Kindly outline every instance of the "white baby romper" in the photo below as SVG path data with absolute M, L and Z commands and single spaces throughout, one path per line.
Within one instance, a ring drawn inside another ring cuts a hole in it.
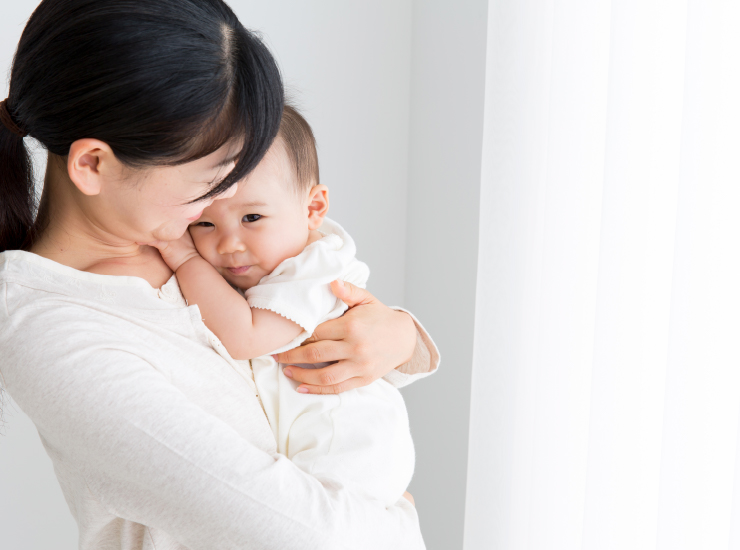
M 337 395 L 301 394 L 295 391 L 299 384 L 283 375 L 281 366 L 269 355 L 250 360 L 258 393 L 277 441 L 278 451 L 292 460 L 298 467 L 317 477 L 356 487 L 389 505 L 396 503 L 407 488 L 414 470 L 414 450 L 409 428 L 407 412 L 400 392 L 382 378 L 367 386 Z M 369 275 L 368 267 L 355 258 L 355 243 L 339 224 L 326 218 L 320 229 L 323 238 L 307 246 L 300 255 L 284 260 L 274 271 L 245 293 L 250 307 L 271 310 L 299 324 L 305 331 L 290 343 L 271 353 L 281 352 L 299 346 L 322 322 L 339 317 L 348 307 L 331 293 L 330 282 L 340 279 L 364 288 Z

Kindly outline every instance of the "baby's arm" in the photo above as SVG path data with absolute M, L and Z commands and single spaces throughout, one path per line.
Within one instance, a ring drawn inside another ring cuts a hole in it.
M 166 242 L 160 241 L 150 244 L 158 248 L 164 260 L 175 273 L 182 291 L 189 305 L 198 305 L 205 324 L 222 342 L 231 356 L 236 359 L 251 359 L 268 353 L 281 347 L 300 335 L 303 330 L 299 325 L 272 311 L 259 309 L 251 309 L 245 299 L 205 260 L 199 255 L 188 231 L 179 240 Z

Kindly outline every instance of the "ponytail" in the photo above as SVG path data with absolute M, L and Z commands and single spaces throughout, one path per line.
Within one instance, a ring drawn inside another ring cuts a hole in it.
M 30 245 L 35 205 L 35 193 L 31 158 L 25 146 L 23 137 L 17 126 L 10 122 L 9 111 L 6 102 L 1 102 L 0 107 L 0 175 L 0 251 L 25 248 Z

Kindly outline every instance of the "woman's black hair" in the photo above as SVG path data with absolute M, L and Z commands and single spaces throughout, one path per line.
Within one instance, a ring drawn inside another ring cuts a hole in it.
M 14 123 L 55 155 L 66 156 L 74 140 L 94 137 L 108 144 L 121 162 L 129 166 L 176 165 L 208 155 L 234 139 L 245 140 L 234 170 L 200 199 L 221 193 L 252 170 L 266 152 L 278 131 L 283 107 L 283 87 L 277 64 L 263 43 L 245 28 L 222 0 L 43 0 L 26 24 L 13 62 L 7 106 Z M 0 123 L 0 251 L 29 247 L 45 223 L 43 211 L 34 222 L 35 195 L 31 161 L 22 138 Z

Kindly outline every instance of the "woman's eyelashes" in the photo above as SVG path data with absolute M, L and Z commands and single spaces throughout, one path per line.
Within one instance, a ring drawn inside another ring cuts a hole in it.
M 213 227 L 214 225 L 213 223 L 204 221 L 200 221 L 190 225 L 192 226 L 190 227 Z
M 245 215 L 242 219 L 242 222 L 252 223 L 262 218 L 262 215 L 256 214 L 247 214 L 249 215 Z

